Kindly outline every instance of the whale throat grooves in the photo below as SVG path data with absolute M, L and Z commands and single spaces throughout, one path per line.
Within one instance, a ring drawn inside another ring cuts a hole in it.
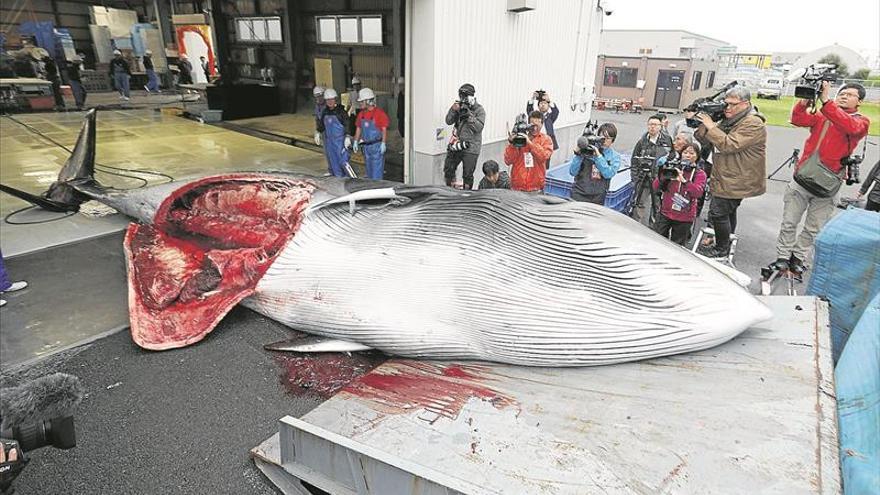
M 315 187 L 310 181 L 288 179 L 257 174 L 241 174 L 207 178 L 184 186 L 164 200 L 150 225 L 130 224 L 125 237 L 125 250 L 127 259 L 130 319 L 133 340 L 144 349 L 159 350 L 183 347 L 203 339 L 238 302 L 253 293 L 257 283 L 279 253 L 297 232 Z

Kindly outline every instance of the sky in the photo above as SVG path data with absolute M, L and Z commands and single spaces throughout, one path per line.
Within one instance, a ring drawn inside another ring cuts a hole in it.
M 724 2 L 716 0 L 611 0 L 615 11 L 604 19 L 604 29 L 681 29 L 728 42 L 743 52 L 808 52 L 818 48 L 837 43 L 859 52 L 880 50 L 880 0 L 847 0 L 839 2 L 820 2 L 813 0 L 740 0 Z

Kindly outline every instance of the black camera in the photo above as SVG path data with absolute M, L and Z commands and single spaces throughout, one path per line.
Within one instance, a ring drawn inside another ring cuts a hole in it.
M 840 160 L 841 165 L 846 168 L 847 175 L 845 181 L 846 185 L 850 185 L 860 183 L 860 170 L 859 165 L 863 160 L 863 156 L 857 155 L 850 155 L 852 156 L 845 157 Z
M 663 164 L 658 171 L 658 176 L 661 181 L 668 180 L 673 180 L 677 178 L 679 170 L 683 172 L 691 168 L 695 167 L 695 164 L 687 160 L 683 160 L 679 157 L 674 159 L 668 160 Z
M 514 147 L 520 148 L 525 146 L 527 141 L 527 137 L 531 130 L 531 125 L 526 114 L 519 114 L 516 118 L 515 122 L 512 128 L 511 133 L 513 136 L 511 143 Z
M 823 81 L 828 81 L 832 83 L 838 82 L 837 64 L 814 64 L 792 75 L 789 79 L 800 79 L 805 82 L 796 86 L 794 93 L 795 98 L 810 100 L 815 101 L 821 92 L 821 86 Z
M 732 81 L 723 87 L 717 92 L 711 96 L 697 99 L 684 109 L 685 111 L 708 114 L 712 120 L 716 122 L 724 118 L 723 113 L 727 105 L 723 100 L 724 94 L 730 89 L 738 85 L 738 81 Z M 701 121 L 695 118 L 687 118 L 686 125 L 690 128 L 697 128 L 701 125 Z
M 18 442 L 21 449 L 26 452 L 49 446 L 60 449 L 70 449 L 76 447 L 74 420 L 73 416 L 67 416 L 15 427 L 0 431 L 0 437 L 13 439 Z
M 603 146 L 605 137 L 597 134 L 596 133 L 599 126 L 597 121 L 591 122 L 588 121 L 583 131 L 582 136 L 577 139 L 577 149 L 574 153 L 580 156 L 589 156 L 601 151 Z

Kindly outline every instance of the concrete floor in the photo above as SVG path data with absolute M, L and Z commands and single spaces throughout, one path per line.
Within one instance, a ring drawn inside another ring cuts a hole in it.
M 143 181 L 112 175 L 108 172 L 125 173 L 142 177 L 152 184 L 164 182 L 167 178 L 136 172 L 144 170 L 158 172 L 177 178 L 243 170 L 291 170 L 321 175 L 325 168 L 323 155 L 308 150 L 271 142 L 151 109 L 99 110 L 97 120 L 97 161 L 99 165 L 122 168 L 133 172 L 110 170 L 96 173 L 101 184 L 121 188 L 140 187 Z M 40 194 L 52 183 L 69 155 L 60 145 L 72 148 L 82 123 L 83 112 L 66 112 L 59 113 L 22 114 L 0 117 L 0 182 L 15 188 Z M 4 255 L 10 257 L 57 244 L 120 230 L 127 222 L 118 215 L 103 219 L 93 219 L 75 215 L 52 223 L 21 225 L 0 224 Z M 4 216 L 28 205 L 23 201 L 0 193 L 0 215 Z M 27 217 L 14 220 L 30 221 Z

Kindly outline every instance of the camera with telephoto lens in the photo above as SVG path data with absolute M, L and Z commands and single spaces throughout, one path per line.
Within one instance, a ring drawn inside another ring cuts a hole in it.
M 738 85 L 738 81 L 732 81 L 723 87 L 716 93 L 708 97 L 699 98 L 695 100 L 688 106 L 684 110 L 689 112 L 702 113 L 709 115 L 712 120 L 716 122 L 724 118 L 723 113 L 727 105 L 724 99 L 724 94 L 730 89 Z M 700 126 L 702 122 L 695 118 L 687 118 L 686 123 L 687 127 L 696 129 Z
M 516 118 L 515 122 L 512 128 L 511 133 L 513 136 L 511 143 L 514 147 L 519 148 L 524 147 L 526 144 L 528 135 L 531 130 L 531 125 L 526 114 L 519 114 Z
M 812 64 L 806 68 L 793 74 L 789 79 L 801 79 L 803 83 L 796 86 L 794 93 L 795 98 L 815 101 L 821 92 L 822 81 L 827 81 L 834 84 L 838 79 L 837 64 Z
M 577 141 L 577 149 L 574 153 L 579 156 L 589 156 L 593 155 L 597 152 L 601 152 L 602 145 L 604 144 L 605 136 L 597 135 L 596 133 L 599 126 L 598 121 L 590 122 L 588 121 L 584 129 L 581 137 Z
M 845 157 L 840 160 L 841 165 L 846 168 L 847 174 L 845 181 L 846 185 L 851 185 L 860 183 L 860 172 L 859 165 L 863 160 L 863 156 L 857 155 L 850 155 L 852 156 Z

